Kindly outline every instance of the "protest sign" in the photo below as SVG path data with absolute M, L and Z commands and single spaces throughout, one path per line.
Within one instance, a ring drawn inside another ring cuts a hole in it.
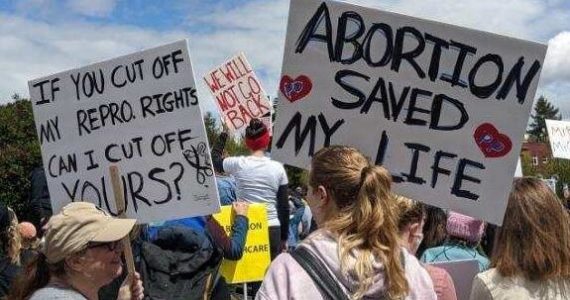
M 450 275 L 453 280 L 457 297 L 458 300 L 469 300 L 471 292 L 473 280 L 475 276 L 479 273 L 479 269 L 477 260 L 462 260 L 458 261 L 440 262 L 429 263 L 434 266 L 445 269 Z
M 43 161 L 53 208 L 56 212 L 68 202 L 81 200 L 90 201 L 114 215 L 118 214 L 114 201 L 109 174 L 109 164 L 117 165 L 121 175 L 127 216 L 143 223 L 192 216 L 210 214 L 219 210 L 219 202 L 210 161 L 210 155 L 186 40 L 170 44 L 30 81 L 29 86 L 38 136 L 41 144 Z
M 266 207 L 262 204 L 250 204 L 248 211 L 249 226 L 242 258 L 238 261 L 224 260 L 221 267 L 221 273 L 228 282 L 233 284 L 259 281 L 263 280 L 266 271 L 270 263 L 270 251 L 268 225 Z M 231 235 L 233 220 L 235 216 L 231 206 L 222 206 L 221 212 L 213 216 L 222 226 L 228 235 Z
M 497 224 L 501 224 L 522 140 L 547 47 L 539 44 L 334 1 L 311 1 L 291 0 L 279 97 L 279 106 L 274 128 L 272 158 L 297 167 L 308 168 L 312 155 L 322 147 L 337 144 L 354 146 L 370 157 L 372 161 L 387 168 L 393 176 L 395 192 L 432 205 L 453 210 Z
M 207 74 L 204 79 L 212 94 L 224 122 L 231 131 L 238 131 L 246 128 L 252 118 L 257 118 L 262 120 L 270 130 L 271 128 L 271 105 L 263 88 L 243 53 L 240 53 L 224 63 Z
M 558 158 L 570 159 L 570 122 L 566 121 L 552 120 L 545 120 L 551 148 L 553 157 Z
M 520 156 L 519 159 L 518 159 L 515 171 L 514 177 L 523 177 L 522 166 Z

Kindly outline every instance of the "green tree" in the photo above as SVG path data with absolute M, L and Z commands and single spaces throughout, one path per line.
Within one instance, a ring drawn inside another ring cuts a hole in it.
M 29 176 L 33 168 L 42 165 L 40 145 L 38 140 L 33 117 L 31 102 L 26 99 L 22 99 L 18 96 L 13 96 L 13 102 L 6 104 L 0 105 L 0 201 L 12 207 L 21 218 L 25 220 L 28 216 L 28 200 L 30 188 Z
M 529 133 L 534 141 L 543 142 L 547 142 L 548 138 L 545 120 L 548 119 L 557 120 L 561 120 L 561 116 L 558 109 L 548 101 L 546 97 L 540 96 L 535 105 L 534 109 L 534 113 L 531 115 L 532 121 L 527 132 Z
M 537 169 L 532 163 L 532 159 L 531 155 L 527 152 L 523 152 L 521 155 L 521 162 L 522 172 L 524 176 L 537 176 Z
M 293 187 L 302 186 L 307 186 L 308 184 L 308 178 L 309 172 L 306 170 L 292 166 L 288 165 L 284 165 L 286 173 L 287 173 L 289 184 L 289 186 Z
M 207 135 L 209 144 L 212 148 L 214 142 L 215 142 L 219 134 L 219 130 L 216 123 L 216 119 L 214 117 L 212 112 L 207 112 L 203 117 Z
M 213 113 L 208 111 L 204 116 L 204 122 L 207 134 L 210 147 L 213 147 L 219 136 L 222 130 L 220 126 L 218 125 Z M 243 140 L 243 139 L 234 136 L 230 136 L 227 140 L 224 150 L 227 156 L 232 156 L 245 155 L 249 152 Z
M 562 197 L 562 189 L 564 183 L 570 183 L 570 160 L 554 158 L 551 158 L 544 168 L 544 177 L 547 178 L 556 177 L 558 181 L 556 191 L 559 197 Z

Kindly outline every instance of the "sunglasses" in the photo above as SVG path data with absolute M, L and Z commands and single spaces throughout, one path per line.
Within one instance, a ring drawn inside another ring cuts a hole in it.
M 87 247 L 88 249 L 95 248 L 99 248 L 104 247 L 109 251 L 114 251 L 118 249 L 122 249 L 122 244 L 120 239 L 119 241 L 109 242 L 90 242 Z

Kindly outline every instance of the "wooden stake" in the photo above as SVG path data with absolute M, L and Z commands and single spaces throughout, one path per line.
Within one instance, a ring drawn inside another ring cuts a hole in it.
M 119 171 L 116 165 L 109 166 L 110 172 L 112 185 L 116 206 L 120 218 L 126 218 L 125 211 L 125 204 L 121 181 Z M 133 254 L 131 246 L 129 234 L 126 237 L 122 239 L 123 246 L 125 259 L 127 264 L 129 285 L 131 284 L 134 277 L 135 271 L 135 267 Z

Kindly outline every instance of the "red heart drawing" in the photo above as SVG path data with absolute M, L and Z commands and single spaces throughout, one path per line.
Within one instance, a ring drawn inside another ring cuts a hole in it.
M 285 74 L 280 81 L 280 90 L 290 102 L 294 102 L 303 98 L 309 94 L 312 88 L 312 83 L 310 79 L 305 75 L 301 75 L 294 79 Z
M 509 137 L 499 132 L 492 124 L 488 123 L 484 123 L 479 126 L 475 131 L 474 136 L 475 141 L 485 156 L 486 157 L 495 158 L 504 156 L 509 153 L 512 148 L 512 143 Z

